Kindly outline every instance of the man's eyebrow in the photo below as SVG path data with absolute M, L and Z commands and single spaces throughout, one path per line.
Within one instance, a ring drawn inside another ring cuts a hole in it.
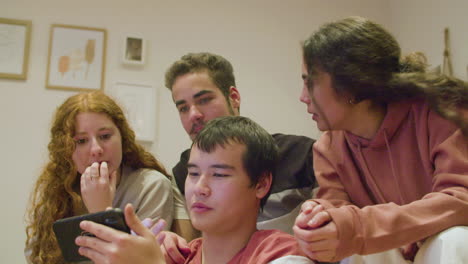
M 206 94 L 210 94 L 214 93 L 213 91 L 209 90 L 203 90 L 199 92 L 194 95 L 193 98 L 198 98 Z
M 307 74 L 303 74 L 301 75 L 303 80 L 305 80 L 310 76 Z
M 186 101 L 182 99 L 182 100 L 175 101 L 175 105 L 178 106 L 182 104 L 185 104 L 186 102 Z
M 209 90 L 203 90 L 199 92 L 194 95 L 193 98 L 196 99 L 206 94 L 210 94 L 214 93 L 213 91 Z M 178 106 L 182 104 L 185 104 L 186 102 L 186 100 L 182 99 L 181 100 L 175 101 L 175 105 Z
M 229 169 L 234 170 L 235 168 L 236 167 L 226 164 L 216 164 L 209 166 L 212 168 L 226 169 Z
M 191 163 L 187 163 L 187 168 L 197 168 L 199 167 L 195 164 Z
M 214 164 L 210 166 L 210 168 L 214 168 L 225 169 L 235 170 L 235 167 L 227 164 Z M 192 163 L 187 163 L 187 168 L 198 168 L 198 166 L 196 164 Z

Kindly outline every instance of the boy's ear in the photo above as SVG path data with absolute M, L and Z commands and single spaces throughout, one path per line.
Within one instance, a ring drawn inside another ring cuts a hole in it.
M 239 109 L 240 105 L 240 103 L 241 99 L 240 94 L 236 87 L 232 86 L 229 89 L 229 98 L 231 106 L 235 109 Z
M 271 187 L 272 181 L 272 175 L 273 174 L 269 173 L 268 174 L 261 177 L 256 185 L 256 194 L 258 199 L 262 199 L 269 191 Z

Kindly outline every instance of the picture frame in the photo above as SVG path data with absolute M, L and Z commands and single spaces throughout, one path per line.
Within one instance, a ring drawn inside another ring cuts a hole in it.
M 26 80 L 27 78 L 31 35 L 32 21 L 28 20 L 20 20 L 16 19 L 0 18 L 0 78 L 11 79 Z
M 50 30 L 49 51 L 47 67 L 46 88 L 53 89 L 76 90 L 80 91 L 93 90 L 102 90 L 104 86 L 106 57 L 106 51 L 107 33 L 106 29 L 89 27 L 56 24 L 52 24 Z
M 123 45 L 122 60 L 124 64 L 137 65 L 144 65 L 145 63 L 146 51 L 146 42 L 144 38 L 130 35 L 125 37 L 123 43 Z
M 156 125 L 157 119 L 156 115 L 157 111 L 157 94 L 155 89 L 152 85 L 133 83 L 122 81 L 115 82 L 114 90 L 114 94 L 117 100 L 125 110 L 125 114 L 130 125 L 136 135 L 137 140 L 145 142 L 154 142 L 156 131 Z

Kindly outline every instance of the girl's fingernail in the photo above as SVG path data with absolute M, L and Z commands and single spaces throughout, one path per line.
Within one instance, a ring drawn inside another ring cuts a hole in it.
M 314 226 L 317 222 L 315 218 L 311 219 L 308 223 L 308 226 Z

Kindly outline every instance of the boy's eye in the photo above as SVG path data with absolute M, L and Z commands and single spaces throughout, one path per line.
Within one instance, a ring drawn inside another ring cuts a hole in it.
M 230 176 L 228 174 L 216 173 L 214 173 L 213 176 L 216 177 L 225 177 Z
M 180 113 L 184 113 L 188 111 L 188 107 L 186 106 L 182 106 L 178 107 L 179 114 Z
M 200 98 L 198 101 L 198 104 L 202 104 L 200 105 L 206 104 L 212 100 L 212 97 L 202 97 L 204 98 Z
M 200 176 L 199 175 L 199 173 L 195 172 L 188 172 L 188 175 L 192 177 Z

